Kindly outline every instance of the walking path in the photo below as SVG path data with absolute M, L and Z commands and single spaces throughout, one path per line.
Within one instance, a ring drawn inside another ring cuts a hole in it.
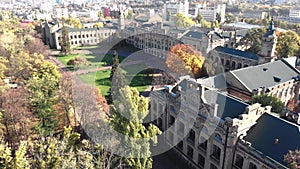
M 110 66 L 103 66 L 105 67 L 96 68 L 88 69 L 84 69 L 78 70 L 73 72 L 74 75 L 86 74 L 98 71 L 110 69 L 113 67 Z

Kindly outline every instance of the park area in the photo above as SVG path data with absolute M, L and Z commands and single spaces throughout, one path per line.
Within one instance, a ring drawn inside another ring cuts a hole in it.
M 112 52 L 104 54 L 100 52 L 98 53 L 94 52 L 97 47 L 92 48 L 82 49 L 73 51 L 71 54 L 65 56 L 61 55 L 57 56 L 57 59 L 70 71 L 71 71 L 84 82 L 90 84 L 94 85 L 101 90 L 102 95 L 107 96 L 110 89 L 111 82 L 109 78 L 111 71 L 111 66 L 113 63 L 113 59 L 114 55 Z M 136 87 L 139 92 L 143 92 L 148 89 L 152 82 L 152 75 L 143 70 L 147 67 L 136 60 L 125 58 L 128 56 L 122 56 L 118 55 L 121 64 L 120 64 L 126 79 L 127 83 L 132 87 Z M 70 60 L 75 58 L 81 58 L 85 62 L 82 64 L 70 64 Z M 122 64 L 122 60 L 126 59 L 126 64 Z M 92 52 L 87 52 L 88 51 L 94 51 Z M 81 52 L 84 50 L 85 52 Z

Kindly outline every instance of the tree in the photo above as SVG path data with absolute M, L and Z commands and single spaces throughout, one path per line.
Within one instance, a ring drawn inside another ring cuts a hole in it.
M 33 120 L 33 116 L 29 109 L 29 103 L 24 89 L 23 88 L 20 88 L 16 89 L 11 89 L 7 91 L 1 96 L 0 101 L 0 105 L 2 116 L 0 123 L 4 124 L 5 128 L 5 137 L 4 137 L 8 142 L 11 145 L 15 146 L 21 140 L 26 140 L 30 134 L 30 130 L 31 120 Z
M 211 23 L 211 28 L 218 28 L 219 26 L 219 25 L 218 21 L 214 21 L 212 22 Z
M 169 21 L 170 21 L 171 17 L 171 11 L 169 9 L 167 12 L 166 20 Z
M 74 68 L 75 70 L 80 68 L 81 65 L 87 65 L 88 63 L 86 59 L 87 58 L 81 57 L 75 57 L 71 59 L 67 62 L 67 65 L 71 65 L 75 67 Z
M 259 103 L 263 106 L 272 106 L 272 107 L 271 111 L 279 114 L 281 113 L 284 107 L 284 103 L 279 100 L 278 98 L 265 94 L 263 95 L 257 95 L 253 96 L 253 98 L 252 102 L 255 103 Z
M 74 112 L 75 108 L 74 108 L 72 91 L 73 87 L 73 81 L 72 83 L 73 77 L 73 75 L 69 73 L 65 72 L 67 73 L 62 74 L 62 77 L 60 81 L 60 87 L 57 91 L 55 95 L 55 109 L 59 117 L 60 121 L 63 125 L 64 126 L 70 126 L 73 121 L 74 126 L 76 126 L 76 121 L 75 123 L 76 118 L 71 118 L 74 117 Z
M 195 23 L 192 19 L 187 16 L 185 16 L 185 15 L 181 13 L 177 13 L 176 15 L 175 13 L 175 19 L 176 25 L 182 28 L 187 28 L 191 26 L 195 25 Z
M 104 26 L 103 22 L 99 22 L 97 23 L 96 23 L 92 26 L 95 28 L 102 28 Z
M 132 19 L 134 17 L 134 13 L 133 10 L 129 10 L 127 16 L 128 19 Z
M 196 18 L 196 19 L 198 23 L 203 23 L 201 22 L 205 19 L 203 17 L 199 12 Z
M 47 135 L 53 133 L 57 126 L 57 122 L 56 115 L 53 108 L 53 98 L 55 95 L 57 89 L 59 88 L 60 74 L 57 68 L 54 64 L 50 62 L 44 61 L 39 72 L 34 72 L 26 85 L 26 89 L 29 95 L 29 99 L 35 115 L 40 121 L 38 125 L 36 126 L 36 130 L 40 133 L 46 134 Z
M 227 23 L 231 23 L 236 22 L 237 19 L 236 18 L 232 13 L 229 13 L 225 15 L 225 22 Z
M 48 54 L 48 47 L 45 45 L 44 44 L 41 40 L 41 39 L 34 38 L 33 40 L 29 41 L 29 43 L 25 45 L 25 49 L 27 49 L 28 53 L 31 55 L 35 53 L 40 54 L 44 56 L 47 56 Z
M 119 58 L 117 53 L 115 50 L 114 54 L 113 63 L 109 79 L 110 79 L 111 83 L 110 89 L 108 97 L 108 102 L 111 103 L 120 95 L 118 90 L 126 86 L 126 81 L 125 77 L 122 72 L 122 70 L 119 64 Z
M 296 150 L 289 150 L 289 152 L 285 155 L 284 156 L 284 161 L 288 163 L 289 167 L 292 169 L 298 169 L 300 166 L 299 159 L 300 161 L 300 152 L 297 148 Z
M 178 75 L 191 74 L 195 76 L 195 77 L 199 77 L 205 59 L 199 51 L 198 51 L 192 46 L 184 44 L 179 44 L 172 47 L 171 48 L 166 60 L 166 63 L 169 68 Z
M 248 31 L 250 32 L 247 32 L 246 36 L 241 39 L 238 44 L 239 45 L 240 45 L 247 49 L 247 51 L 257 54 L 261 51 L 262 37 L 266 32 L 266 30 L 262 28 L 253 28 Z
M 286 32 L 280 34 L 278 38 L 278 42 L 276 47 L 277 53 L 280 58 L 290 57 L 295 55 L 300 56 L 300 36 L 295 32 L 290 30 Z
M 152 138 L 152 141 L 156 142 L 156 135 L 160 134 L 161 132 L 157 127 L 152 124 L 145 126 L 143 123 L 143 119 L 147 116 L 148 112 L 148 100 L 142 96 L 139 96 L 137 89 L 127 86 L 120 89 L 120 95 L 119 99 L 114 102 L 114 108 L 111 109 L 111 118 L 110 122 L 114 129 L 125 136 L 127 138 L 120 138 L 126 146 L 124 150 L 130 150 L 129 157 L 137 157 L 135 158 L 127 158 L 126 162 L 131 168 L 138 169 L 148 169 L 152 168 L 152 161 L 150 149 L 150 138 Z
M 79 19 L 77 18 L 76 18 L 71 17 L 67 19 L 67 23 L 73 27 L 76 28 L 82 28 L 83 26 Z
M 98 13 L 98 17 L 99 19 L 104 17 L 103 12 L 101 9 Z
M 59 41 L 61 48 L 61 52 L 65 55 L 66 55 L 70 52 L 70 48 L 69 35 L 67 27 L 64 25 L 63 25 L 61 34 L 60 43 Z

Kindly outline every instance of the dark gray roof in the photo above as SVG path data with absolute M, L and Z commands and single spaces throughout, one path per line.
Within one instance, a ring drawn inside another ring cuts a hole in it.
M 226 89 L 226 79 L 225 74 L 218 74 L 218 75 L 202 79 L 198 79 L 198 82 L 203 85 L 207 87 L 219 89 Z
M 134 32 L 135 28 L 133 27 L 127 27 L 129 28 L 125 28 L 128 30 Z
M 287 165 L 284 161 L 284 155 L 288 153 L 289 149 L 290 150 L 300 149 L 300 126 L 293 124 L 272 115 L 265 113 L 260 117 L 255 125 L 251 127 L 247 134 L 243 139 L 251 143 L 252 147 L 280 163 L 280 164 Z M 278 139 L 278 143 L 275 145 L 275 139 Z
M 257 89 L 261 87 L 265 87 L 267 88 L 275 86 L 284 82 L 286 82 L 292 80 L 300 75 L 298 71 L 288 64 L 287 64 L 281 60 L 276 60 L 278 61 L 270 62 L 265 64 L 254 66 L 249 67 L 232 71 L 228 72 L 234 75 L 251 93 L 253 89 Z
M 246 108 L 249 105 L 245 103 L 231 97 L 227 95 L 221 94 L 221 93 L 217 91 L 208 90 L 204 92 L 204 97 L 206 100 L 208 104 L 218 104 L 217 116 L 223 119 L 227 118 L 225 117 L 235 118 L 244 113 Z
M 256 54 L 249 52 L 239 50 L 231 48 L 218 46 L 215 50 L 226 53 L 237 56 L 237 57 L 241 57 L 254 60 L 258 61 L 258 56 Z
M 72 28 L 68 27 L 68 32 L 74 32 L 87 31 L 91 31 L 99 29 L 97 30 L 103 30 L 114 29 L 115 30 L 119 28 L 113 26 L 112 27 L 108 27 L 96 28 Z M 57 31 L 59 32 L 63 29 L 61 28 Z
M 206 37 L 206 36 L 203 32 L 197 31 L 190 31 L 192 30 L 189 31 L 183 36 L 195 38 L 196 39 L 200 39 Z

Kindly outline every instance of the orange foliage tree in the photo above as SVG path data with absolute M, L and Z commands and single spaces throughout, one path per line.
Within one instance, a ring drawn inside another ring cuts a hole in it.
M 171 48 L 167 58 L 166 61 L 167 66 L 175 73 L 179 75 L 184 75 L 188 74 L 192 75 L 196 77 L 199 77 L 202 70 L 202 69 L 205 59 L 202 55 L 201 52 L 197 51 L 193 46 L 185 44 L 177 44 Z

